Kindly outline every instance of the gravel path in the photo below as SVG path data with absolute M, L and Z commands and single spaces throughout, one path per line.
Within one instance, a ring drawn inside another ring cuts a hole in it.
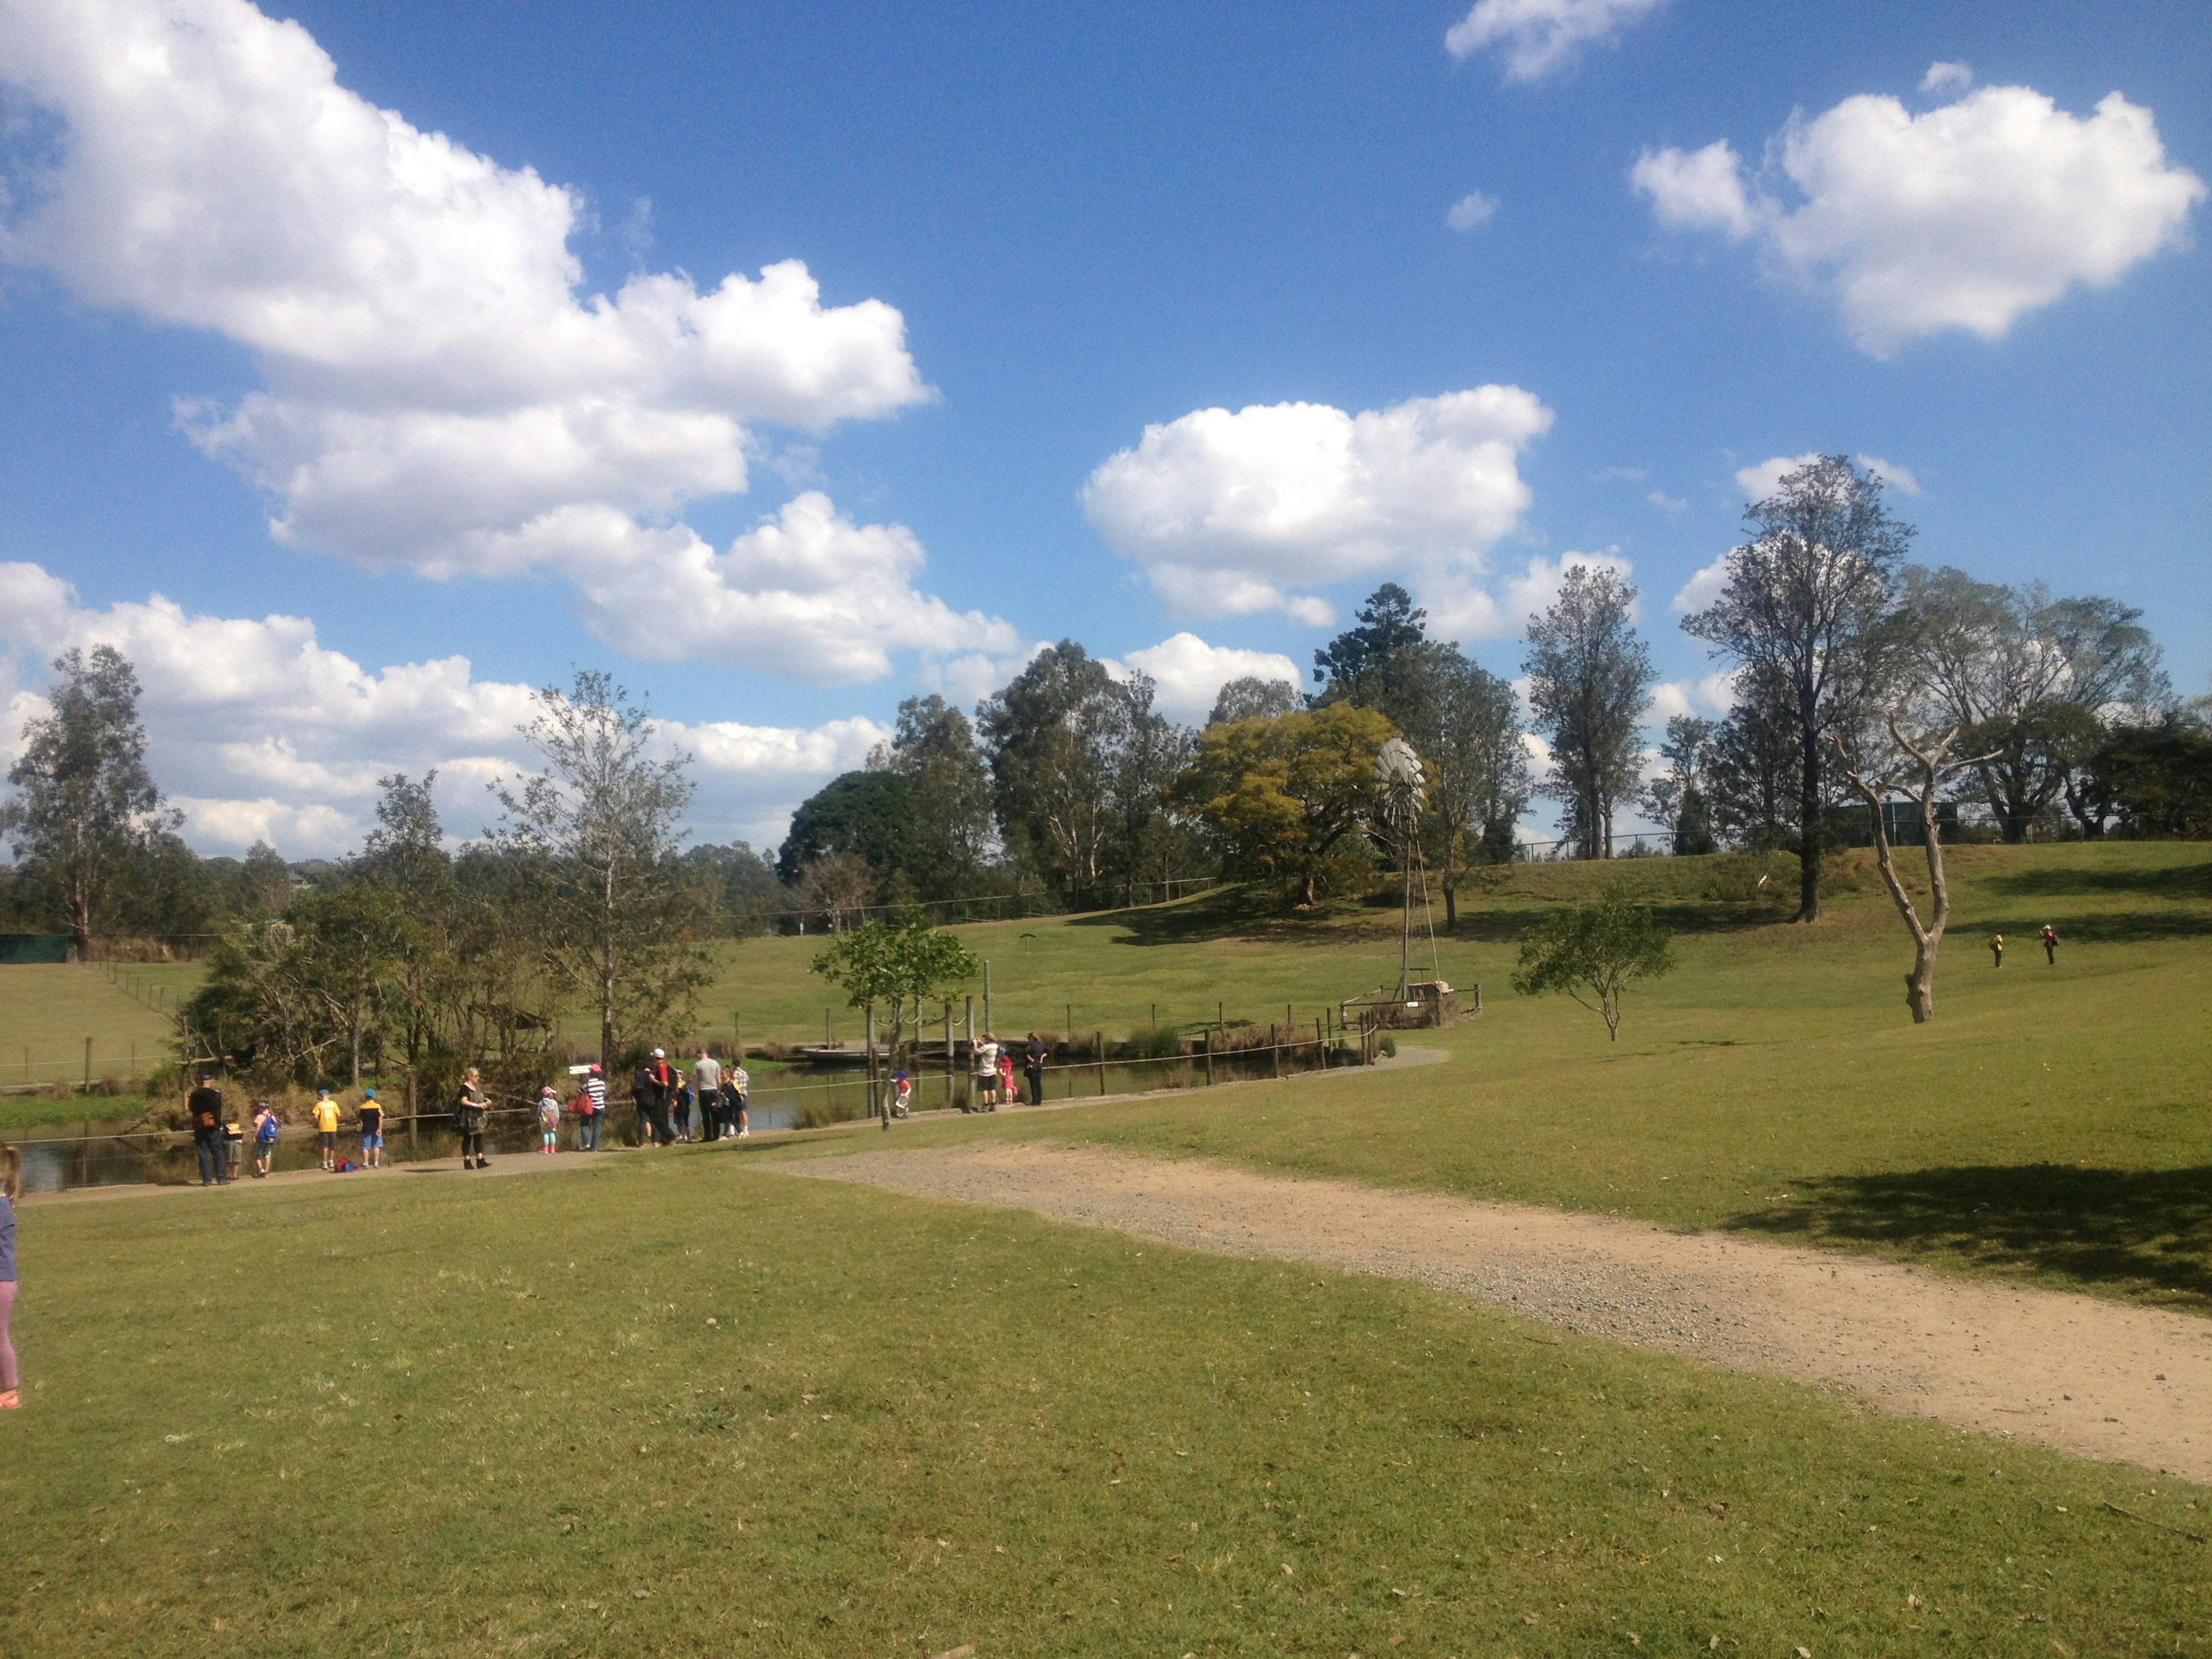
M 1914 1268 L 1712 1233 L 1682 1233 L 1638 1222 L 1328 1182 L 1277 1178 L 1217 1165 L 1145 1158 L 1094 1147 L 988 1143 L 939 1150 L 880 1151 L 763 1167 L 776 1173 L 868 1183 L 909 1194 L 1030 1211 L 1189 1248 L 1412 1279 L 1545 1322 L 1735 1370 L 1768 1373 L 1849 1391 L 1877 1407 L 2212 1482 L 2212 1320 L 2063 1293 L 1966 1281 Z

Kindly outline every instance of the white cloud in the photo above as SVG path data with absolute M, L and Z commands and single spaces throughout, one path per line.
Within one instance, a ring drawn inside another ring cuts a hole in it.
M 1171 609 L 1186 615 L 1243 614 L 1276 609 L 1315 626 L 1333 621 L 1333 607 L 1305 590 L 1404 567 L 1464 577 L 1480 573 L 1486 550 L 1516 527 L 1531 497 L 1516 469 L 1520 450 L 1552 424 L 1553 412 L 1528 392 L 1493 384 L 1353 415 L 1328 405 L 1303 403 L 1199 410 L 1146 428 L 1138 447 L 1115 454 L 1094 471 L 1083 494 L 1085 514 L 1117 553 L 1137 561 Z
M 1612 570 L 1626 580 L 1632 573 L 1631 562 L 1612 548 L 1601 552 L 1564 551 L 1555 561 L 1533 556 L 1521 572 L 1508 577 L 1493 591 L 1462 580 L 1445 580 L 1423 588 L 1419 597 L 1429 612 L 1432 634 L 1464 641 L 1516 637 L 1524 632 L 1530 618 L 1544 611 L 1555 600 L 1568 570 L 1579 567 Z
M 1688 503 L 1686 500 L 1670 496 L 1660 490 L 1655 490 L 1649 493 L 1646 497 L 1648 503 L 1665 513 L 1671 514 L 1678 514 L 1687 510 Z
M 1915 117 L 1892 96 L 1856 95 L 1811 120 L 1794 119 L 1774 141 L 1759 180 L 1747 180 L 1738 156 L 1723 141 L 1691 154 L 1673 148 L 1644 153 L 1630 173 L 1663 226 L 1717 228 L 1736 240 L 1755 236 L 1763 256 L 1779 272 L 1832 299 L 1854 340 L 1869 354 L 1887 357 L 1909 340 L 1954 329 L 1998 339 L 2021 315 L 2056 301 L 2075 286 L 2111 287 L 2130 268 L 2181 240 L 2191 208 L 2207 194 L 2203 179 L 2167 161 L 2150 111 L 2110 93 L 2087 120 L 2057 109 L 2050 98 L 2027 87 L 1990 87 Z
M 1705 610 L 1717 600 L 1727 584 L 1731 551 L 1697 571 L 1673 598 L 1669 608 L 1674 612 L 1685 614 Z
M 1923 491 L 1914 473 L 1906 466 L 1873 455 L 1862 453 L 1858 458 L 1860 464 L 1870 473 L 1882 480 L 1886 484 L 1909 496 L 1919 496 Z
M 1495 216 L 1500 204 L 1498 198 L 1476 190 L 1457 199 L 1447 213 L 1446 221 L 1447 227 L 1455 232 L 1469 233 L 1486 225 Z
M 356 848 L 371 823 L 379 775 L 440 769 L 440 802 L 449 831 L 464 837 L 481 834 L 494 814 L 483 784 L 536 764 L 517 730 L 533 714 L 531 686 L 476 680 L 465 657 L 369 670 L 321 644 L 312 620 L 276 614 L 257 620 L 192 615 L 161 596 L 96 610 L 79 608 L 69 586 L 34 564 L 0 564 L 0 672 L 12 678 L 69 647 L 112 644 L 132 661 L 141 680 L 151 765 L 160 787 L 186 813 L 188 838 L 204 852 L 236 852 L 265 836 L 289 857 L 339 854 Z M 858 766 L 889 729 L 867 719 L 842 719 L 808 730 L 721 722 L 661 724 L 665 740 L 695 752 L 699 793 L 692 823 L 709 839 L 779 840 L 793 805 L 834 773 Z M 9 755 L 19 745 L 21 720 L 44 712 L 44 701 L 26 691 L 9 700 Z
M 818 431 L 840 421 L 882 416 L 931 398 L 906 347 L 901 313 L 878 300 L 825 306 L 817 278 L 796 259 L 700 289 L 686 273 L 639 271 L 612 294 L 586 293 L 572 238 L 589 223 L 579 193 L 425 131 L 340 86 L 332 61 L 299 23 L 273 21 L 242 0 L 73 0 L 70 5 L 0 7 L 0 77 L 64 127 L 52 150 L 19 156 L 28 182 L 0 234 L 0 259 L 50 271 L 83 301 L 223 336 L 252 350 L 266 386 L 229 405 L 180 398 L 177 416 L 191 440 L 273 497 L 272 533 L 285 544 L 442 576 L 572 568 L 579 526 L 605 543 L 609 521 L 627 521 L 632 543 L 700 566 L 679 535 L 656 528 L 693 501 L 745 490 L 763 422 Z M 882 670 L 883 560 L 870 558 L 842 604 L 856 629 L 827 655 Z M 693 575 L 720 614 L 751 598 Z M 902 586 L 896 603 L 942 619 L 943 605 Z M 826 619 L 841 596 L 810 589 Z M 801 630 L 811 647 L 830 622 Z
M 1939 61 L 1931 64 L 1921 80 L 1918 88 L 1923 93 L 1963 93 L 1972 87 L 1974 77 L 1971 66 L 1964 62 Z
M 1709 718 L 1723 717 L 1733 708 L 1735 700 L 1735 670 L 1723 670 L 1696 681 L 1662 682 L 1654 687 L 1647 715 L 1651 724 L 1660 724 L 1677 715 L 1697 714 Z
M 1612 42 L 1625 28 L 1664 4 L 1666 0 L 1478 0 L 1465 18 L 1447 31 L 1446 49 L 1455 58 L 1463 59 L 1489 46 L 1499 48 L 1509 79 L 1535 80 L 1571 64 L 1583 45 Z
M 1211 645 L 1191 632 L 1182 631 L 1158 645 L 1127 653 L 1126 666 L 1146 674 L 1156 683 L 1158 711 L 1182 724 L 1200 724 L 1210 713 L 1221 688 L 1232 679 L 1249 677 L 1286 682 L 1295 690 L 1302 684 L 1297 665 L 1281 653 Z
M 1774 457 L 1737 471 L 1734 477 L 1747 503 L 1760 501 L 1776 493 L 1784 476 L 1820 459 L 1820 452 L 1810 452 L 1794 457 Z

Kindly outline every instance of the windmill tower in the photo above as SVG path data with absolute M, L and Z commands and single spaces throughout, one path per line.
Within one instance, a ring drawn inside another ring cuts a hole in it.
M 1399 1001 L 1405 1001 L 1410 982 L 1410 951 L 1415 866 L 1419 858 L 1418 829 L 1425 799 L 1425 781 L 1422 763 L 1412 747 L 1403 738 L 1394 738 L 1382 744 L 1376 761 L 1377 812 L 1385 837 L 1395 848 L 1401 863 L 1403 883 L 1401 977 L 1398 988 Z

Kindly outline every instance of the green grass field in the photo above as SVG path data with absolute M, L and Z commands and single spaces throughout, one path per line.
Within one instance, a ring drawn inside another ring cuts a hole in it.
M 1565 1336 L 1410 1286 L 1175 1251 L 1091 1231 L 781 1176 L 723 1148 L 500 1180 L 434 1175 L 26 1208 L 19 1327 L 29 1407 L 0 1419 L 0 1652 L 46 1655 L 933 1655 L 972 1642 L 977 1655 L 1658 1653 L 2021 1655 L 2203 1651 L 2209 1620 L 2203 1547 L 2148 1522 L 2202 1534 L 2212 1492 L 1869 1413 L 1812 1392 Z

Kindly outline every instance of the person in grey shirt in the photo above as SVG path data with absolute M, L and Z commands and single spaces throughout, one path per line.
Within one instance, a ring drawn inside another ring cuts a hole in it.
M 706 1048 L 697 1048 L 692 1078 L 700 1120 L 699 1138 L 702 1142 L 711 1142 L 720 1139 L 722 1119 L 720 1103 L 720 1066 Z

